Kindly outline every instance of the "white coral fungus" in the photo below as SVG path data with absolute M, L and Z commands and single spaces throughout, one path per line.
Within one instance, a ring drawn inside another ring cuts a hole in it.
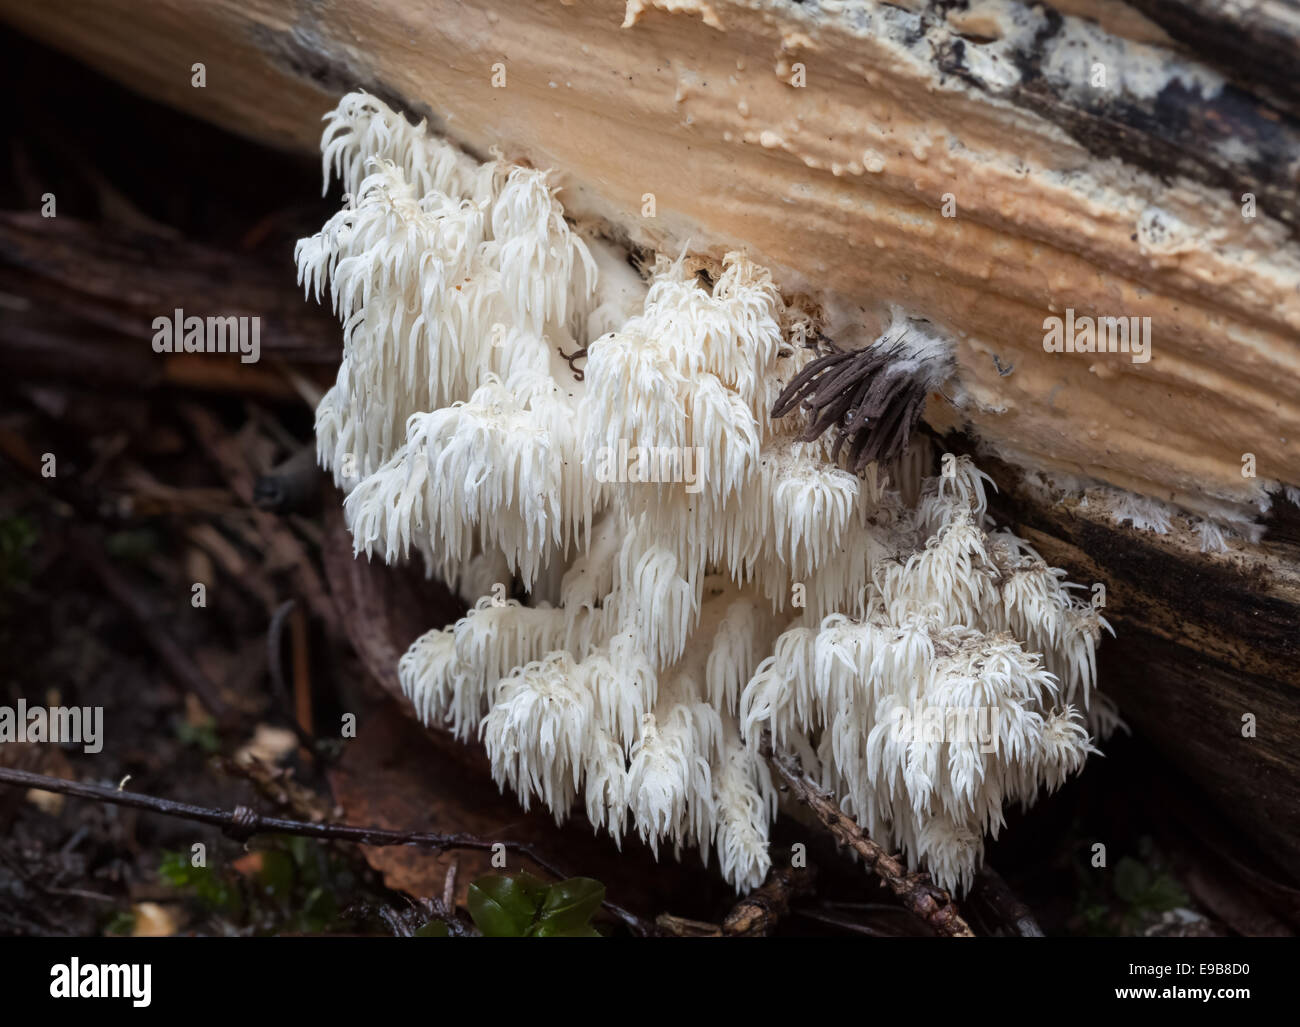
M 421 637 L 400 661 L 400 680 L 423 718 L 484 741 L 498 783 L 566 818 L 576 806 L 617 840 L 631 830 L 652 848 L 716 850 L 723 875 L 740 890 L 759 885 L 769 868 L 768 835 L 778 798 L 756 742 L 769 729 L 882 844 L 900 846 L 947 887 L 966 886 L 1009 801 L 1026 804 L 1079 768 L 1111 714 L 1096 694 L 1094 653 L 1104 621 L 1024 542 L 988 523 L 983 477 L 967 459 L 946 458 L 937 477 L 922 442 L 889 467 L 872 464 L 860 478 L 830 463 L 820 443 L 797 442 L 807 415 L 770 418 L 773 401 L 810 355 L 789 341 L 807 317 L 787 307 L 766 270 L 730 253 L 709 288 L 680 261 L 660 259 L 646 286 L 612 248 L 571 228 L 544 173 L 499 162 L 480 165 L 360 92 L 327 116 L 323 156 L 349 192 L 344 208 L 296 250 L 301 284 L 319 296 L 327 288 L 345 331 L 342 367 L 316 413 L 319 457 L 347 493 L 344 510 L 357 550 L 396 562 L 415 552 L 474 604 L 467 617 Z M 528 591 L 527 604 L 498 598 L 510 576 Z M 585 349 L 585 380 L 563 356 Z

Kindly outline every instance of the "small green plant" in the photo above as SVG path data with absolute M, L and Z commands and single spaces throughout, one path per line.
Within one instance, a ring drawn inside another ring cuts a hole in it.
M 196 724 L 182 718 L 177 720 L 175 729 L 177 740 L 184 746 L 196 748 L 209 755 L 219 752 L 221 747 L 220 738 L 216 729 L 215 720 L 207 718 Z
M 136 916 L 132 911 L 126 910 L 115 911 L 104 926 L 104 934 L 112 936 L 130 937 L 133 933 L 136 923 Z
M 0 518 L 0 640 L 5 651 L 13 650 L 15 643 L 13 636 L 14 627 L 10 622 L 22 595 L 30 586 L 31 569 L 30 552 L 37 539 L 36 529 L 26 517 L 16 515 Z
M 13 516 L 0 519 L 0 590 L 27 584 L 30 574 L 29 552 L 36 541 L 36 530 L 30 520 L 22 516 Z
M 339 906 L 335 895 L 351 893 L 357 882 L 345 863 L 310 838 L 267 836 L 257 850 L 258 860 L 255 871 L 244 875 L 211 867 L 195 867 L 185 853 L 165 852 L 158 874 L 170 885 L 191 895 L 207 912 L 228 923 L 258 933 L 283 933 L 318 934 L 340 929 Z
M 161 878 L 174 888 L 190 892 L 207 910 L 238 916 L 242 910 L 243 904 L 239 889 L 209 866 L 195 866 L 187 854 L 181 852 L 165 851 L 158 869 Z
M 283 919 L 282 929 L 311 934 L 324 932 L 334 928 L 338 919 L 338 904 L 334 895 L 339 888 L 348 889 L 353 876 L 344 863 L 331 857 L 329 851 L 311 839 L 294 836 L 281 839 L 272 839 L 273 845 L 262 850 L 262 863 L 257 879 L 265 899 L 277 906 Z
M 1130 916 L 1145 913 L 1159 914 L 1188 904 L 1190 900 L 1176 880 L 1168 874 L 1148 867 L 1138 860 L 1127 856 L 1120 859 L 1116 865 L 1114 885 L 1115 895 L 1130 906 Z
M 1164 912 L 1189 905 L 1191 900 L 1175 878 L 1162 868 L 1162 860 L 1151 838 L 1144 836 L 1137 841 L 1137 857 L 1125 855 L 1116 862 L 1113 872 L 1099 879 L 1095 873 L 1080 871 L 1082 886 L 1075 911 L 1085 932 L 1094 935 L 1114 935 L 1139 933 L 1144 925 L 1154 921 Z
M 478 879 L 468 889 L 468 909 L 475 924 L 484 937 L 602 937 L 590 922 L 604 900 L 605 888 L 600 882 L 587 878 L 573 878 L 550 885 L 527 873 L 511 876 L 491 875 Z

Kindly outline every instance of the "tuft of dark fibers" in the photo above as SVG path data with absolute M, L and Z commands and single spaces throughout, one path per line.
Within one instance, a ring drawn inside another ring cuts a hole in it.
M 862 473 L 870 463 L 888 461 L 904 452 L 923 412 L 928 388 L 925 380 L 898 366 L 896 360 L 903 345 L 903 336 L 881 339 L 864 350 L 840 350 L 823 337 L 823 343 L 830 348 L 797 373 L 774 402 L 771 415 L 778 419 L 802 407 L 810 412 L 811 422 L 798 438 L 808 443 L 833 432 L 832 460 L 838 460 L 845 451 L 845 465 L 855 473 Z

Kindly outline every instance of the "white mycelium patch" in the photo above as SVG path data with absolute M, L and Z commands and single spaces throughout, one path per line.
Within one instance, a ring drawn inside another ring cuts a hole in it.
M 769 869 L 768 835 L 778 798 L 756 742 L 770 729 L 882 844 L 899 846 L 949 888 L 967 885 L 1008 801 L 1026 803 L 1077 770 L 1112 716 L 1095 692 L 1094 651 L 1105 621 L 1021 540 L 989 525 L 982 476 L 967 459 L 946 458 L 937 477 L 924 444 L 858 478 L 828 461 L 821 443 L 799 443 L 803 414 L 771 420 L 772 401 L 811 355 L 789 341 L 805 316 L 787 307 L 764 269 L 733 253 L 710 288 L 678 262 L 660 259 L 646 287 L 605 244 L 578 237 L 541 172 L 497 162 L 480 166 L 367 95 L 350 94 L 326 120 L 324 158 L 350 193 L 345 207 L 297 250 L 300 281 L 318 296 L 328 288 L 346 336 L 338 380 L 317 409 L 318 456 L 346 491 L 345 514 L 357 551 L 398 562 L 415 552 L 474 603 L 466 618 L 423 635 L 400 660 L 400 680 L 423 718 L 484 741 L 497 782 L 564 819 L 576 807 L 616 838 L 633 831 L 654 848 L 716 850 L 723 875 L 743 891 L 759 884 Z M 693 454 L 700 472 L 693 486 L 670 475 L 596 473 L 611 451 Z M 898 709 L 991 711 L 992 735 L 904 730 Z M 494 599 L 493 584 L 514 576 L 529 593 L 528 603 Z M 587 346 L 583 381 L 564 358 Z

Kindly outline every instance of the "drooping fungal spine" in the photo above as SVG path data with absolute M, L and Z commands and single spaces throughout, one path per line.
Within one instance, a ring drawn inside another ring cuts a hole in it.
M 357 551 L 399 562 L 418 552 L 431 570 L 459 586 L 474 608 L 455 625 L 434 627 L 400 659 L 399 679 L 423 720 L 483 739 L 497 783 L 565 818 L 576 808 L 616 839 L 633 831 L 655 850 L 697 847 L 741 891 L 759 885 L 771 865 L 767 844 L 778 796 L 756 742 L 763 728 L 794 750 L 882 844 L 900 845 L 947 887 L 967 883 L 1007 800 L 1026 802 L 1079 768 L 1108 716 L 1095 691 L 1094 649 L 1105 624 L 1024 542 L 988 523 L 982 475 L 963 457 L 934 477 L 928 442 L 908 439 L 926 395 L 946 374 L 946 344 L 922 325 L 900 319 L 872 349 L 818 359 L 789 336 L 807 318 L 787 305 L 768 272 L 739 253 L 728 254 L 707 288 L 680 260 L 659 259 L 643 283 L 607 245 L 572 228 L 543 172 L 474 163 L 364 94 L 351 94 L 329 119 L 322 150 L 354 198 L 297 252 L 300 280 L 318 295 L 328 288 L 346 335 L 339 378 L 317 409 L 318 455 L 347 493 L 343 509 Z M 986 709 L 988 730 L 972 739 L 948 729 L 947 709 Z M 506 576 L 527 591 L 526 602 L 499 599 Z M 937 736 L 908 732 L 940 710 Z M 564 354 L 586 355 L 581 380 Z M 833 462 L 846 444 L 852 474 Z

